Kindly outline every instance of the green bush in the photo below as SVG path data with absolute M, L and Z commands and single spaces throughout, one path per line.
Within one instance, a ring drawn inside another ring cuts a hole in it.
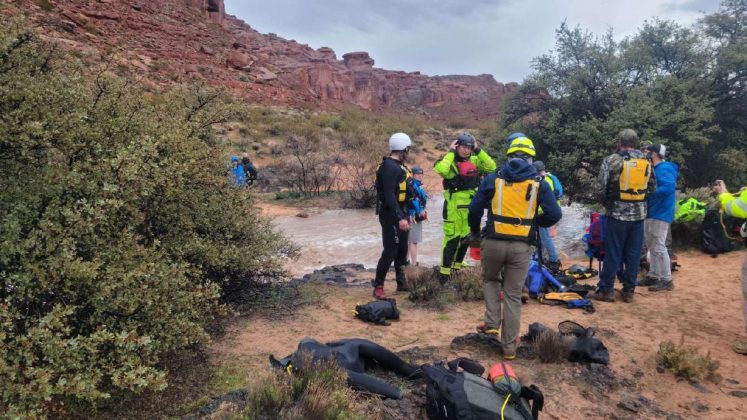
M 166 94 L 148 95 L 137 84 L 102 73 L 88 79 L 58 48 L 29 33 L 2 25 L 0 29 L 0 250 L 0 382 L 2 386 L 0 416 L 42 416 L 66 400 L 84 401 L 93 404 L 119 391 L 137 392 L 166 387 L 166 373 L 159 362 L 168 353 L 209 339 L 202 325 L 222 310 L 218 298 L 260 276 L 280 270 L 281 258 L 294 250 L 252 206 L 252 197 L 230 186 L 210 126 L 236 116 L 236 107 L 223 100 L 221 94 L 200 88 L 176 90 Z
M 669 341 L 662 342 L 656 356 L 657 363 L 662 367 L 671 370 L 674 375 L 691 381 L 697 381 L 708 380 L 715 383 L 721 382 L 721 376 L 716 372 L 721 364 L 718 361 L 711 358 L 709 352 L 703 357 L 696 348 L 684 345 L 684 335 L 679 345 L 675 345 L 673 342 Z

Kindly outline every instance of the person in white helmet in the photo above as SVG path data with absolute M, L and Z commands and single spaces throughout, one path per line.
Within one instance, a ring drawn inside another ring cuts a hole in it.
M 414 194 L 412 173 L 405 163 L 411 144 L 411 139 L 407 134 L 399 132 L 392 135 L 389 140 L 390 155 L 385 157 L 377 170 L 376 177 L 376 187 L 378 199 L 377 205 L 379 220 L 382 230 L 383 251 L 377 265 L 375 279 L 371 282 L 374 288 L 373 295 L 376 299 L 386 299 L 384 288 L 385 276 L 393 262 L 397 284 L 397 291 L 403 291 L 407 290 L 403 268 L 406 263 L 408 248 L 408 231 L 410 230 L 409 211 Z

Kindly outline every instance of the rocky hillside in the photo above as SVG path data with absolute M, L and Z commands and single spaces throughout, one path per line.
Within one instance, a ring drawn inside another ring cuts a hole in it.
M 261 34 L 240 19 L 227 14 L 222 0 L 16 0 L 8 13 L 26 14 L 33 25 L 68 48 L 100 53 L 113 58 L 117 67 L 131 69 L 157 85 L 167 85 L 187 78 L 204 79 L 211 85 L 227 87 L 246 100 L 260 103 L 314 109 L 340 109 L 350 105 L 377 112 L 405 112 L 442 120 L 483 120 L 498 117 L 503 96 L 518 87 L 515 83 L 500 84 L 490 75 L 466 76 L 428 76 L 415 72 L 391 71 L 374 67 L 374 59 L 365 52 L 348 52 L 340 60 L 332 49 L 324 47 L 318 49 L 271 34 Z

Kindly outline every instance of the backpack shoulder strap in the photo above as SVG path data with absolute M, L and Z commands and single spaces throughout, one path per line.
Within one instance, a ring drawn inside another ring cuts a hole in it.
M 536 385 L 530 385 L 529 387 L 523 386 L 521 392 L 521 397 L 531 402 L 531 415 L 534 420 L 538 420 L 539 411 L 543 411 L 544 401 L 544 395 Z

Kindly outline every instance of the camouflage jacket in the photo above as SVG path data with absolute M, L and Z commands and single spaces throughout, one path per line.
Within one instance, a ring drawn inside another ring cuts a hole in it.
M 613 186 L 619 183 L 619 179 L 624 157 L 629 156 L 633 158 L 646 158 L 645 154 L 637 149 L 628 149 L 608 156 L 603 160 L 599 174 L 596 194 L 598 199 L 603 203 L 606 210 L 606 215 L 615 219 L 623 221 L 635 221 L 644 220 L 647 215 L 647 205 L 645 200 L 641 202 L 623 202 L 613 196 L 615 189 Z M 647 189 L 649 194 L 655 190 L 655 179 L 652 168 L 652 174 L 649 180 Z

